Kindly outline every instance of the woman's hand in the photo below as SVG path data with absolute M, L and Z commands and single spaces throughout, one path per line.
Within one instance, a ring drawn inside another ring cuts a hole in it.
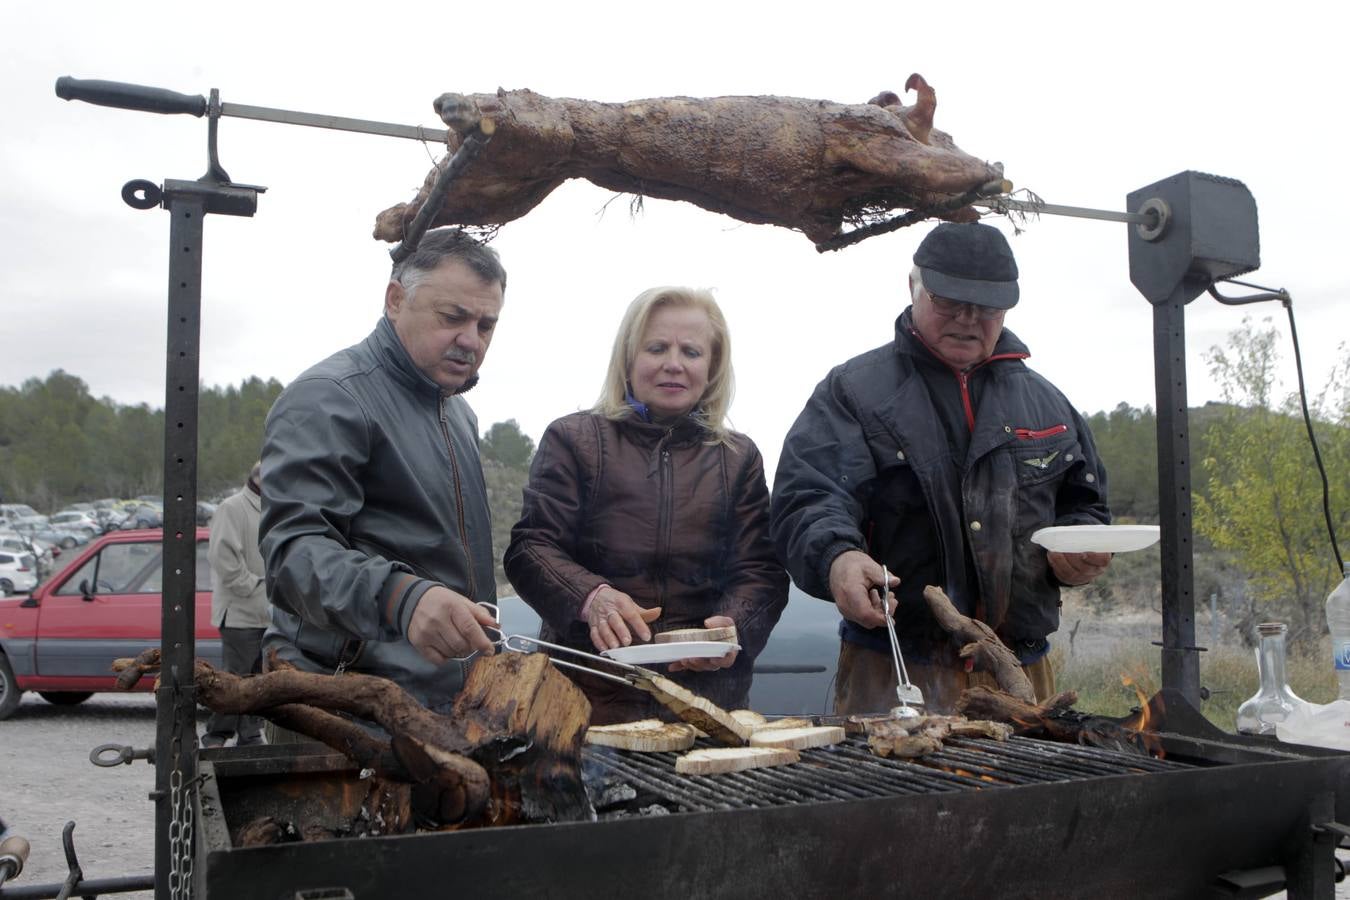
M 685 670 L 694 671 L 712 671 L 727 668 L 733 665 L 739 653 L 738 649 L 733 648 L 721 657 L 707 658 L 693 658 L 675 661 L 669 664 L 668 671 L 673 672 Z M 717 615 L 704 619 L 704 627 L 709 629 L 736 625 L 730 617 Z
M 644 609 L 636 604 L 629 595 L 607 585 L 601 588 L 591 600 L 586 613 L 592 642 L 596 649 L 601 651 L 631 645 L 635 634 L 641 642 L 650 641 L 652 636 L 648 624 L 660 616 L 661 608 Z

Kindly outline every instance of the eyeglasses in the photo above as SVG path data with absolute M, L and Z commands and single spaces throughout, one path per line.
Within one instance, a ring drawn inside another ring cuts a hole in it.
M 927 292 L 930 301 L 936 313 L 943 317 L 950 318 L 956 318 L 967 312 L 973 312 L 976 318 L 986 321 L 994 320 L 1002 316 L 1006 310 L 946 299 Z

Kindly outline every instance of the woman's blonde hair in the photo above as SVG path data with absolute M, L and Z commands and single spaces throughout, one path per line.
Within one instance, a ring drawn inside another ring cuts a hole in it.
M 661 286 L 644 291 L 633 300 L 624 315 L 614 342 L 608 370 L 594 411 L 616 421 L 634 413 L 627 401 L 629 373 L 638 353 L 640 341 L 654 312 L 663 307 L 700 309 L 707 315 L 712 331 L 707 388 L 693 413 L 711 434 L 713 443 L 724 442 L 727 436 L 726 415 L 734 394 L 734 375 L 731 359 L 730 335 L 723 315 L 710 291 L 680 286 Z

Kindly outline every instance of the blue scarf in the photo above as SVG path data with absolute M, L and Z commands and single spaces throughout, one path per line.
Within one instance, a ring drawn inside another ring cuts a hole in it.
M 642 421 L 650 424 L 652 421 L 649 408 L 646 404 L 639 401 L 634 397 L 630 390 L 626 389 L 625 394 L 625 401 L 638 417 Z

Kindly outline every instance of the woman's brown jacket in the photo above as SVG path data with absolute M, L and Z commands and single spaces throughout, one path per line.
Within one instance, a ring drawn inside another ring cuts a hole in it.
M 671 677 L 726 709 L 746 706 L 753 664 L 787 602 L 787 576 L 775 558 L 768 531 L 769 500 L 760 452 L 749 438 L 733 431 L 724 444 L 708 444 L 708 432 L 690 418 L 671 427 L 583 412 L 556 419 L 541 439 L 524 493 L 523 515 L 513 530 L 503 565 L 514 589 L 543 619 L 541 638 L 596 653 L 580 610 L 591 591 L 603 583 L 625 592 L 642 608 L 662 607 L 652 632 L 702 626 L 707 617 L 724 614 L 735 622 L 742 649 L 733 667 L 713 672 L 676 672 Z M 620 721 L 659 713 L 636 689 L 582 676 L 576 678 L 593 702 L 593 722 Z

